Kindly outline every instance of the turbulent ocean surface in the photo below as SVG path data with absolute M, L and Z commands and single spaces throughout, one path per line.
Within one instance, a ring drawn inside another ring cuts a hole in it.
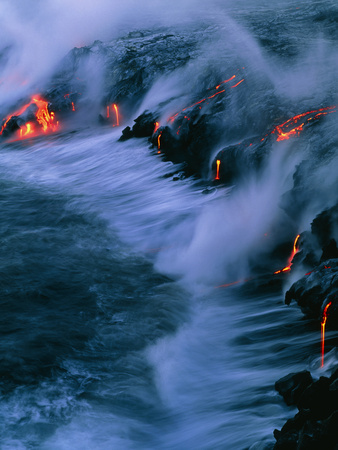
M 212 185 L 212 180 L 177 175 L 179 168 L 150 149 L 146 138 L 118 142 L 122 127 L 100 127 L 91 117 L 74 123 L 54 134 L 0 144 L 0 303 L 0 448 L 4 450 L 121 449 L 247 449 L 257 441 L 274 442 L 272 432 L 294 414 L 273 389 L 276 380 L 287 373 L 310 368 L 319 375 L 320 332 L 295 305 L 284 305 L 284 292 L 298 276 L 286 273 L 280 284 L 271 282 L 271 274 L 284 266 L 268 256 L 276 244 L 308 228 L 315 215 L 334 202 L 337 194 L 334 189 L 337 171 L 337 113 L 329 115 L 291 140 L 274 144 L 265 168 L 235 188 Z M 231 144 L 248 129 L 246 137 L 265 133 L 266 116 L 275 112 L 290 116 L 337 103 L 338 29 L 338 9 L 335 1 L 265 2 L 249 1 L 213 3 L 208 11 L 197 2 L 175 2 L 162 10 L 158 2 L 150 3 L 135 23 L 135 28 L 174 27 L 210 27 L 209 39 L 198 43 L 195 58 L 187 72 L 180 68 L 162 76 L 138 106 L 138 112 L 162 102 L 203 78 L 208 66 L 219 60 L 228 67 L 246 66 L 246 88 L 227 105 Z M 101 24 L 90 20 L 92 11 L 78 11 L 70 1 L 70 18 L 83 14 L 85 32 L 76 22 L 77 43 L 69 29 L 63 36 L 59 49 L 40 40 L 49 26 L 29 27 L 50 13 L 51 27 L 58 17 L 49 2 L 34 13 L 9 7 L 6 2 L 0 9 L 5 26 L 0 72 L 1 108 L 5 115 L 24 93 L 36 89 L 40 75 L 48 79 L 47 63 L 56 64 L 49 52 L 56 51 L 58 59 L 86 39 L 102 38 Z M 308 193 L 300 192 L 302 211 L 297 210 L 290 235 L 283 227 L 291 222 L 283 208 L 293 185 L 297 166 L 305 159 L 317 161 L 318 172 L 312 170 L 306 177 Z M 109 6 L 103 4 L 101 17 L 107 39 L 123 36 L 133 29 L 121 4 L 115 18 Z M 35 52 L 26 42 L 36 45 L 36 52 L 45 64 L 41 74 L 34 63 Z M 67 2 L 63 2 L 62 16 L 68 28 Z M 112 16 L 113 32 L 104 13 L 105 7 Z M 334 360 L 333 351 L 326 356 L 327 369 Z M 21 83 L 21 72 L 28 76 L 28 85 Z M 214 152 L 227 144 L 225 136 Z M 20 77 L 13 73 L 16 63 L 20 71 Z M 153 16 L 162 16 L 158 25 Z

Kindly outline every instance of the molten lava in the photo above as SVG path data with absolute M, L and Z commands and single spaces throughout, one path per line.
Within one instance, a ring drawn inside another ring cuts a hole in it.
M 218 85 L 215 87 L 216 90 L 219 89 L 219 88 L 221 85 L 226 83 L 232 80 L 237 76 L 235 75 L 232 76 L 232 77 L 228 79 L 223 81 Z
M 158 134 L 157 141 L 158 150 L 160 150 L 161 146 L 161 139 L 162 131 Z M 157 152 L 160 153 L 160 152 L 161 151 Z
M 215 180 L 219 180 L 220 179 L 219 174 L 219 170 L 221 161 L 219 160 L 217 160 L 216 163 L 217 167 L 216 168 L 216 175 Z
M 325 340 L 325 329 L 327 318 L 327 312 L 332 303 L 333 302 L 329 302 L 325 307 L 323 313 L 321 324 L 321 369 L 324 365 L 324 358 Z
M 155 122 L 154 125 L 154 129 L 153 133 L 157 133 L 156 132 L 160 126 L 159 122 Z
M 275 272 L 274 273 L 274 274 L 278 274 L 283 272 L 287 272 L 291 270 L 292 261 L 295 255 L 298 251 L 297 245 L 300 235 L 297 235 L 297 236 L 295 239 L 293 247 L 293 250 L 288 260 L 288 265 L 282 269 Z
M 112 127 L 119 126 L 119 115 L 118 106 L 115 104 L 111 104 L 113 105 L 108 105 L 106 108 L 106 115 L 107 119 L 110 119 L 110 111 L 113 111 L 114 113 L 115 118 L 115 122 Z
M 116 122 L 116 126 L 119 126 L 119 115 L 118 108 L 116 104 L 113 104 L 113 106 L 115 113 Z
M 321 116 L 336 112 L 338 106 L 334 105 L 328 107 L 306 112 L 295 116 L 289 119 L 280 125 L 276 126 L 271 134 L 277 133 L 277 141 L 286 140 L 293 136 L 298 136 L 304 127 L 304 125 L 308 123 L 312 120 L 316 120 Z M 298 125 L 297 123 L 301 121 L 303 122 Z
M 230 87 L 233 88 L 234 88 L 241 84 L 244 80 L 243 78 L 242 80 L 241 80 L 236 84 Z
M 33 123 L 29 122 L 24 125 L 20 127 L 20 129 L 17 134 L 19 139 L 24 138 L 28 136 L 35 136 L 39 135 L 41 131 L 45 133 L 49 132 L 53 132 L 57 131 L 58 127 L 58 122 L 55 123 L 55 116 L 54 112 L 49 112 L 48 105 L 48 101 L 43 100 L 40 96 L 36 95 L 32 97 L 31 101 L 23 106 L 17 111 L 13 113 L 6 118 L 4 123 L 1 128 L 0 135 L 2 135 L 4 130 L 6 129 L 7 125 L 11 118 L 21 116 L 32 104 L 36 104 L 37 110 L 35 113 L 35 117 L 40 129 L 36 129 Z
M 195 106 L 199 105 L 202 103 L 207 102 L 208 104 L 207 100 L 213 99 L 216 96 L 225 92 L 225 89 L 222 90 L 212 95 L 204 98 L 183 109 L 172 116 L 167 120 L 173 123 L 178 115 L 183 112 L 192 108 Z M 212 89 L 219 90 L 220 86 L 231 81 L 232 80 L 236 78 L 236 75 L 234 75 L 228 79 L 221 82 L 216 86 Z M 238 82 L 238 83 L 230 87 L 232 88 L 236 87 L 244 81 L 244 79 L 243 79 Z

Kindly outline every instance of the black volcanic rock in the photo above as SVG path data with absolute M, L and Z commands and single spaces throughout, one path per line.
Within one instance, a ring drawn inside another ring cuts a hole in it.
M 68 92 L 80 92 L 83 96 L 90 95 L 91 85 L 93 78 L 99 81 L 100 89 L 96 89 L 97 95 L 97 104 L 103 108 L 107 105 L 117 103 L 119 107 L 127 116 L 136 110 L 144 96 L 158 77 L 165 73 L 173 71 L 197 56 L 197 49 L 198 43 L 203 41 L 202 36 L 207 36 L 207 30 L 202 28 L 193 30 L 188 28 L 173 31 L 163 30 L 145 30 L 130 33 L 126 36 L 103 43 L 97 40 L 93 44 L 71 50 L 61 63 L 57 71 L 52 78 L 48 91 L 55 89 L 60 91 L 59 103 L 61 103 L 63 95 Z
M 299 398 L 306 389 L 313 381 L 310 372 L 305 371 L 297 373 L 292 373 L 282 378 L 275 383 L 275 388 L 284 399 L 287 405 L 293 405 L 297 403 Z
M 284 396 L 285 392 L 289 395 L 291 391 L 286 388 L 299 385 L 296 381 L 301 380 L 305 382 L 301 393 L 293 398 L 287 396 L 290 405 L 297 405 L 299 411 L 294 418 L 287 420 L 281 430 L 275 430 L 274 435 L 277 442 L 274 447 L 274 450 L 291 449 L 335 450 L 338 445 L 338 436 L 337 432 L 338 422 L 338 393 L 337 389 L 338 369 L 329 377 L 320 377 L 318 381 L 313 381 L 309 372 L 302 372 L 295 374 L 290 374 L 276 382 L 276 389 Z
M 325 305 L 331 302 L 332 304 L 329 311 L 328 320 L 328 326 L 333 327 L 337 329 L 338 325 L 337 321 L 338 317 L 338 259 L 333 259 L 325 262 L 315 268 L 315 270 L 305 276 L 292 285 L 290 289 L 286 292 L 285 299 L 285 303 L 289 305 L 292 300 L 295 300 L 302 310 L 305 315 L 314 319 L 321 320 L 323 310 Z
M 212 165 L 212 173 L 216 175 L 216 161 L 220 160 L 219 173 L 219 181 L 226 184 L 231 184 L 241 178 L 246 177 L 249 173 L 260 169 L 264 160 L 268 153 L 266 142 L 261 143 L 257 141 L 253 143 L 248 140 L 236 145 L 231 145 L 221 150 L 214 159 Z
M 329 328 L 338 329 L 338 253 L 336 240 L 337 236 L 338 210 L 338 204 L 318 214 L 311 224 L 311 233 L 307 232 L 301 235 L 299 253 L 295 255 L 293 263 L 295 267 L 299 268 L 304 267 L 310 271 L 292 285 L 285 295 L 285 303 L 290 304 L 292 300 L 295 300 L 302 310 L 305 315 L 314 319 L 321 320 L 324 308 L 327 304 L 331 302 L 328 312 L 327 324 Z
M 134 137 L 134 135 L 130 127 L 128 126 L 122 130 L 122 134 L 120 138 L 119 137 L 119 141 L 124 141 L 129 139 L 133 137 Z
M 3 130 L 3 132 L 1 136 L 4 138 L 6 138 L 12 135 L 16 131 L 20 129 L 19 122 L 20 124 L 20 118 L 17 116 L 12 116 L 8 122 L 7 122 L 6 126 Z
M 137 138 L 146 137 L 150 137 L 153 133 L 155 128 L 155 124 L 157 120 L 157 117 L 153 114 L 147 111 L 143 113 L 134 120 L 135 123 L 132 128 L 132 133 L 134 137 L 139 137 Z

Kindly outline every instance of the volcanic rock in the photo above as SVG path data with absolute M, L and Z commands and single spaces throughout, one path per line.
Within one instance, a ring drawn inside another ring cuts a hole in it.
M 294 418 L 287 420 L 281 430 L 275 430 L 274 435 L 277 442 L 274 447 L 274 450 L 303 449 L 318 449 L 333 450 L 337 448 L 338 442 L 338 435 L 336 431 L 338 424 L 338 413 L 337 409 L 338 401 L 337 383 L 338 373 L 338 369 L 329 377 L 320 377 L 318 381 L 313 381 L 309 372 L 302 372 L 286 376 L 276 382 L 276 389 L 284 396 L 286 391 L 289 405 L 297 405 L 299 411 Z M 289 394 L 292 390 L 292 386 L 297 386 L 297 380 L 304 381 L 302 392 L 297 394 L 293 399 Z M 287 389 L 281 391 L 281 386 Z
M 250 173 L 260 169 L 264 160 L 268 153 L 266 142 L 262 143 L 258 142 L 252 143 L 249 139 L 240 144 L 228 146 L 220 151 L 213 160 L 212 167 L 212 173 L 216 175 L 216 161 L 220 160 L 219 176 L 219 180 L 221 183 L 230 184 L 234 183 L 238 179 L 246 177 Z
M 275 383 L 275 388 L 284 399 L 287 405 L 291 405 L 296 404 L 298 400 L 307 387 L 313 382 L 310 372 L 306 371 L 296 373 L 292 373 L 282 378 Z
M 301 235 L 299 252 L 295 256 L 293 262 L 294 267 L 305 267 L 309 272 L 291 286 L 285 295 L 285 303 L 290 304 L 292 300 L 295 300 L 306 316 L 321 321 L 324 307 L 331 302 L 328 312 L 327 326 L 330 328 L 338 329 L 338 254 L 336 240 L 337 236 L 338 204 L 318 214 L 311 224 L 311 233 L 307 232 Z
M 149 137 L 153 134 L 157 117 L 153 114 L 147 111 L 143 113 L 134 120 L 135 123 L 132 128 L 132 133 L 134 137 Z

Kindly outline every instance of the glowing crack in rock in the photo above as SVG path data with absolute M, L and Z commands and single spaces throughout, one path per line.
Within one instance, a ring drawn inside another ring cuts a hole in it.
M 298 251 L 297 245 L 300 235 L 297 235 L 294 242 L 293 246 L 293 250 L 288 260 L 288 265 L 282 269 L 275 272 L 273 273 L 276 274 L 277 274 L 290 271 L 291 269 L 292 261 L 295 255 Z
M 234 88 L 241 84 L 244 80 L 243 78 L 242 80 L 241 80 L 236 84 L 230 87 L 233 88 Z
M 215 87 L 216 90 L 219 89 L 219 88 L 221 85 L 226 83 L 232 80 L 237 76 L 235 75 L 232 76 L 232 77 L 228 79 L 223 81 L 218 85 Z
M 325 343 L 325 329 L 327 318 L 327 314 L 328 310 L 332 303 L 333 302 L 329 302 L 325 307 L 323 312 L 321 324 L 321 367 L 322 369 L 324 365 L 324 361 Z
M 206 100 L 208 100 L 212 99 L 218 95 L 224 93 L 226 89 L 221 89 L 223 90 L 219 91 L 212 95 L 204 98 L 196 102 L 185 108 L 184 108 L 169 118 L 168 121 L 169 122 L 173 123 L 179 114 L 196 106 L 208 101 Z M 228 79 L 221 82 L 216 86 L 212 89 L 218 90 L 222 85 L 227 83 L 231 81 L 236 78 L 236 75 L 234 75 Z M 244 81 L 244 78 L 241 80 L 233 86 L 231 86 L 231 88 L 235 88 L 236 87 Z

